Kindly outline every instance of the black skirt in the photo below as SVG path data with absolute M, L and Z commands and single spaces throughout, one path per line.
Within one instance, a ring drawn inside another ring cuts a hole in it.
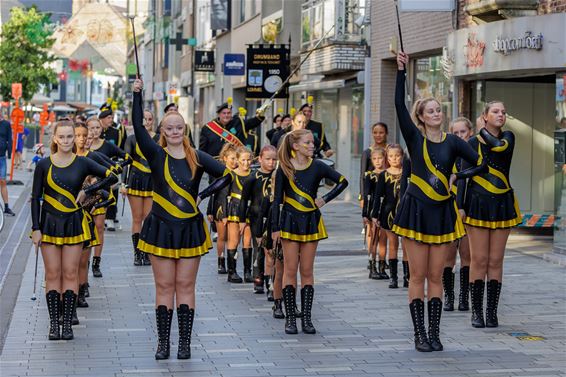
M 227 212 L 226 215 L 228 222 L 243 222 L 243 219 L 240 219 L 239 214 L 239 212 L 240 200 L 236 198 L 232 197 L 228 204 Z M 251 219 L 246 219 L 245 222 L 249 223 Z
M 407 192 L 402 198 L 399 205 L 392 230 L 397 235 L 428 244 L 437 244 L 448 243 L 461 238 L 465 235 L 465 230 L 461 219 L 458 213 L 455 202 L 453 197 L 445 201 L 432 203 L 423 201 L 416 198 Z
M 396 213 L 396 209 L 394 203 L 390 204 L 385 204 L 385 202 L 383 206 L 382 204 L 382 208 L 379 213 L 379 217 L 380 227 L 385 230 L 391 230 L 393 226 Z
M 301 212 L 284 204 L 280 216 L 280 238 L 298 242 L 308 242 L 317 241 L 328 238 L 325 226 L 320 212 L 318 209 L 308 212 Z
M 91 240 L 91 231 L 86 217 L 83 210 L 78 210 L 71 213 L 52 213 L 42 209 L 41 214 L 40 229 L 42 236 L 41 242 L 52 244 L 59 246 L 78 244 L 87 242 Z
M 260 214 L 258 214 L 250 213 L 250 217 L 248 220 L 250 225 L 250 229 L 253 236 L 253 237 L 258 238 L 262 237 L 264 233 L 265 227 L 265 220 L 260 212 Z
M 130 174 L 128 179 L 128 183 L 127 194 L 129 195 L 143 197 L 151 197 L 152 195 L 153 187 L 150 173 L 146 173 L 139 170 L 135 168 L 131 168 Z
M 517 200 L 512 189 L 505 194 L 493 194 L 487 195 L 479 193 L 471 188 L 467 193 L 464 207 L 466 214 L 465 224 L 477 227 L 492 229 L 500 229 L 511 228 L 522 223 L 522 218 Z
M 225 217 L 224 212 L 225 212 L 223 203 L 223 199 L 219 198 L 220 199 L 217 199 L 215 194 L 214 199 L 212 205 L 212 210 L 213 220 L 216 221 L 221 221 Z
M 212 245 L 208 229 L 202 214 L 199 214 L 190 219 L 174 221 L 164 219 L 151 212 L 144 221 L 140 236 L 138 247 L 141 251 L 162 257 L 172 258 L 176 259 L 198 257 L 207 254 Z
M 91 234 L 91 236 L 90 240 L 84 242 L 84 247 L 85 249 L 89 249 L 89 248 L 101 245 L 101 244 L 98 232 L 93 218 L 91 214 L 85 212 L 85 216 L 87 220 Z

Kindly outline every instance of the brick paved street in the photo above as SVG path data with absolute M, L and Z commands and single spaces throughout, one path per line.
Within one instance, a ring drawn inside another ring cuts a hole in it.
M 316 335 L 284 335 L 284 321 L 271 318 L 271 305 L 264 296 L 251 294 L 251 285 L 231 285 L 215 272 L 216 259 L 213 252 L 202 259 L 197 288 L 197 311 L 194 331 L 192 360 L 176 360 L 177 323 L 174 316 L 172 331 L 172 359 L 158 362 L 154 360 L 156 340 L 153 280 L 150 267 L 133 267 L 132 262 L 128 219 L 123 219 L 123 231 L 108 233 L 102 266 L 104 278 L 91 280 L 90 309 L 77 309 L 81 324 L 74 327 L 75 341 L 47 341 L 48 320 L 43 289 L 38 295 L 38 301 L 31 301 L 34 262 L 33 251 L 29 257 L 0 360 L 1 376 L 312 376 L 564 376 L 566 372 L 566 301 L 564 269 L 533 255 L 551 251 L 549 240 L 515 235 L 509 244 L 500 309 L 500 327 L 496 329 L 473 329 L 469 324 L 469 312 L 443 313 L 441 334 L 445 347 L 445 352 L 424 354 L 414 351 L 406 289 L 389 290 L 385 281 L 367 280 L 366 258 L 362 251 L 358 210 L 351 203 L 330 203 L 324 211 L 330 239 L 321 243 L 316 263 L 314 323 L 318 331 Z M 543 337 L 522 339 L 517 334 Z M 29 241 L 25 240 L 25 252 L 31 248 Z

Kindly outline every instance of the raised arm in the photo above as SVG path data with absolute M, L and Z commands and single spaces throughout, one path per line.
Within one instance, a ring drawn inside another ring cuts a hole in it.
M 143 116 L 142 95 L 141 91 L 143 88 L 143 83 L 141 80 L 137 79 L 134 84 L 134 88 L 132 110 L 132 122 L 137 143 L 138 143 L 142 152 L 148 161 L 152 161 L 161 148 L 151 137 L 143 125 Z

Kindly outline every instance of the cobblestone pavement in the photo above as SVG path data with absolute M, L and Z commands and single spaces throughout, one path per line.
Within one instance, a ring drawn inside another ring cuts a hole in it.
M 0 376 L 9 376 L 333 376 L 566 376 L 566 316 L 565 269 L 532 255 L 551 251 L 551 244 L 546 240 L 523 236 L 512 237 L 506 257 L 505 273 L 500 309 L 500 327 L 496 329 L 472 329 L 469 312 L 442 313 L 441 333 L 446 351 L 426 354 L 414 351 L 406 289 L 388 289 L 386 281 L 368 281 L 360 229 L 359 210 L 351 204 L 336 202 L 328 205 L 323 211 L 331 239 L 321 242 L 316 262 L 315 300 L 313 314 L 317 335 L 284 335 L 284 321 L 271 318 L 271 306 L 262 295 L 254 295 L 250 284 L 227 284 L 225 275 L 216 275 L 215 251 L 203 258 L 197 284 L 197 310 L 193 339 L 191 360 L 176 360 L 177 324 L 174 316 L 172 331 L 172 359 L 158 362 L 154 360 L 156 341 L 153 280 L 150 267 L 133 267 L 128 218 L 122 220 L 123 230 L 108 234 L 102 263 L 103 279 L 91 279 L 90 309 L 78 309 L 80 325 L 74 327 L 75 341 L 47 341 L 48 322 L 44 291 L 39 292 L 37 301 L 31 301 L 35 256 L 31 250 L 0 359 Z M 25 251 L 32 249 L 26 238 Z M 44 276 L 40 258 L 40 279 Z

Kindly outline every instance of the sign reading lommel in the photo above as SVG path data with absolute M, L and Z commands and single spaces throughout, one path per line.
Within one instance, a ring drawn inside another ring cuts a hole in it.
M 246 98 L 255 99 L 271 98 L 271 96 L 279 90 L 275 98 L 288 98 L 288 84 L 280 90 L 281 85 L 287 78 L 289 74 L 289 59 L 290 51 L 288 45 L 261 45 L 257 46 L 249 45 L 247 51 L 246 88 Z

